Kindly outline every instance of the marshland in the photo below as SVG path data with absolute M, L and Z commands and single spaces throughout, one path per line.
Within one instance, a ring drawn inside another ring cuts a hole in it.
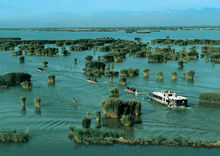
M 105 152 L 106 156 L 111 151 L 117 150 L 134 155 L 136 150 L 144 152 L 149 151 L 158 151 L 162 153 L 168 150 L 177 153 L 180 148 L 183 152 L 195 154 L 202 152 L 207 154 L 210 150 L 205 148 L 201 150 L 185 147 L 150 146 L 146 147 L 122 145 L 117 144 L 108 147 L 91 145 L 87 146 L 80 146 L 69 137 L 68 126 L 74 126 L 79 132 L 82 127 L 82 118 L 88 118 L 86 113 L 90 112 L 91 125 L 92 130 L 98 127 L 100 132 L 104 131 L 118 133 L 138 138 L 155 138 L 162 136 L 168 140 L 174 140 L 180 136 L 194 140 L 215 141 L 220 139 L 220 126 L 219 122 L 220 112 L 220 105 L 203 102 L 210 99 L 215 101 L 219 98 L 206 97 L 199 99 L 199 95 L 204 92 L 219 91 L 220 65 L 214 61 L 212 52 L 219 47 L 217 43 L 220 30 L 180 30 L 172 31 L 168 29 L 147 33 L 127 33 L 123 31 L 94 31 L 90 32 L 58 31 L 34 31 L 27 29 L 20 30 L 0 30 L 0 37 L 11 38 L 6 42 L 0 41 L 1 46 L 0 57 L 0 82 L 2 87 L 0 91 L 0 121 L 1 132 L 10 132 L 15 129 L 23 132 L 28 127 L 30 139 L 28 144 L 10 144 L 0 143 L 1 151 L 11 148 L 11 152 L 28 153 L 33 152 L 37 154 L 51 150 L 54 156 L 58 150 L 62 150 L 69 154 L 73 153 L 84 155 L 89 152 L 98 154 L 94 151 Z M 121 115 L 119 119 L 106 119 L 101 105 L 102 101 L 109 98 L 112 94 L 108 91 L 116 86 L 118 90 L 112 90 L 113 94 L 124 102 L 130 99 L 141 101 L 141 123 L 129 125 L 128 119 Z M 177 110 L 168 108 L 147 99 L 147 92 L 160 91 L 165 89 L 171 89 L 181 95 L 188 97 L 190 108 Z M 7 72 L 13 73 L 18 72 L 30 74 L 25 81 L 32 83 L 20 85 L 20 81 L 7 82 L 3 80 Z M 183 44 L 178 44 L 174 41 L 170 44 L 152 44 L 151 40 L 162 39 L 168 40 L 167 36 L 174 40 L 184 40 Z M 125 92 L 125 83 L 130 87 L 134 87 L 141 93 L 137 96 Z M 99 83 L 93 84 L 86 82 L 86 77 L 96 77 Z M 206 48 L 210 42 L 203 42 L 203 39 L 217 41 L 212 43 L 211 48 Z M 23 111 L 21 101 L 25 96 L 25 111 Z M 40 112 L 36 113 L 36 109 L 39 105 L 39 99 L 34 98 L 40 98 Z M 96 117 L 100 115 L 99 109 L 101 113 L 100 125 Z M 77 106 L 73 105 L 73 98 L 77 99 Z M 212 152 L 219 152 L 219 148 L 213 148 Z M 41 73 L 35 69 L 40 68 L 45 69 Z M 20 49 L 25 59 L 20 59 L 21 54 Z M 191 42 L 196 39 L 202 40 L 197 42 Z M 159 80 L 155 79 L 158 72 Z M 186 37 L 189 41 L 185 44 Z

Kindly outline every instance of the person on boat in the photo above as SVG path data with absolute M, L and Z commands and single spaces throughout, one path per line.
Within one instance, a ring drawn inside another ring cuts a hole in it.
M 176 106 L 176 104 L 173 99 L 170 104 L 168 101 L 168 106 Z

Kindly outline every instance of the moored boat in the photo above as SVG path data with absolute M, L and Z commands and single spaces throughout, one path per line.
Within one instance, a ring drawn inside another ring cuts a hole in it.
M 138 94 L 138 90 L 134 88 L 131 88 L 127 86 L 125 89 L 125 91 L 136 95 Z
M 44 69 L 39 67 L 38 69 L 37 67 L 37 71 L 41 72 L 45 70 Z
M 188 101 L 189 100 L 185 97 L 181 96 L 177 96 L 175 92 L 171 92 L 169 89 L 169 91 L 153 92 L 150 94 L 149 93 L 149 98 L 152 100 L 167 106 L 172 107 L 181 106 L 188 107 L 187 103 Z
M 90 78 L 87 78 L 86 81 L 90 83 L 97 83 L 98 82 L 95 78 L 94 80 Z

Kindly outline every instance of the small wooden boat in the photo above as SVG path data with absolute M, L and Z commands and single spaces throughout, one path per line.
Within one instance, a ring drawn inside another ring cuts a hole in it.
M 97 83 L 98 82 L 95 78 L 94 80 L 89 78 L 87 78 L 86 81 L 90 83 Z
M 127 92 L 137 95 L 138 93 L 137 89 L 133 88 L 126 87 L 125 90 Z
M 42 68 L 37 68 L 37 71 L 41 72 L 45 70 Z

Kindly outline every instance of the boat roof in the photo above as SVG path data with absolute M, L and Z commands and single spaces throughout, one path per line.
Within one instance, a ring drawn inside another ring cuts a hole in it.
M 163 98 L 174 100 L 187 100 L 187 98 L 182 96 L 177 96 L 175 92 L 167 91 L 163 91 L 159 92 L 152 92 L 152 94 L 156 95 Z

